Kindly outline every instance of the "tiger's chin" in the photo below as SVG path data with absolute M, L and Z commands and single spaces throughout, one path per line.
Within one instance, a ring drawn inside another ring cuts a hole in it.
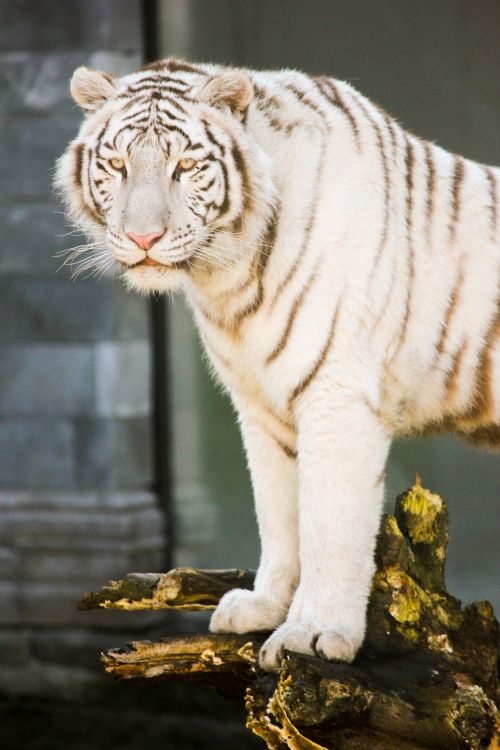
M 174 266 L 158 265 L 152 266 L 141 264 L 136 266 L 128 268 L 122 273 L 122 278 L 128 290 L 145 295 L 155 293 L 170 293 L 182 290 L 184 273 L 182 266 Z

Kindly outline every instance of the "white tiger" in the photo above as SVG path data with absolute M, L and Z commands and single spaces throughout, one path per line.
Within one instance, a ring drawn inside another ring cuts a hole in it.
M 210 622 L 213 632 L 274 630 L 259 653 L 264 669 L 277 669 L 283 649 L 350 662 L 362 643 L 383 494 L 384 466 L 393 435 L 448 429 L 477 442 L 500 443 L 499 170 L 451 154 L 406 132 L 388 115 L 346 83 L 292 71 L 254 72 L 168 59 L 118 79 L 85 67 L 75 71 L 71 86 L 73 97 L 89 114 L 58 164 L 57 180 L 74 222 L 99 243 L 95 266 L 113 259 L 129 288 L 142 292 L 183 289 L 211 363 L 236 407 L 250 467 L 262 547 L 254 591 L 233 590 L 223 597 Z

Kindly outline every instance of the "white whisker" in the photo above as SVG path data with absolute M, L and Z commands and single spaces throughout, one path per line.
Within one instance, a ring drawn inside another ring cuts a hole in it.
M 223 262 L 228 269 L 235 270 L 233 269 L 249 270 L 251 266 L 256 265 L 263 270 L 264 265 L 258 261 L 256 257 L 253 258 L 246 253 L 240 253 L 229 250 L 229 252 L 224 249 L 214 245 L 213 243 L 200 243 L 197 247 L 197 254 L 204 253 L 206 258 L 213 261 L 217 260 Z
M 239 258 L 233 258 L 217 254 L 211 250 L 213 248 L 200 246 L 197 249 L 196 254 L 201 257 L 226 270 L 230 271 L 238 269 L 243 269 L 247 268 L 249 264 L 243 264 Z
M 208 236 L 215 238 L 220 237 L 229 240 L 234 245 L 238 245 L 242 247 L 248 247 L 255 250 L 260 249 L 272 250 L 273 245 L 259 241 L 250 241 L 242 239 L 232 234 L 219 230 L 213 230 L 215 231 Z M 206 235 L 206 229 L 202 233 Z M 196 229 L 192 234 L 196 234 Z
M 114 259 L 105 249 L 100 251 L 95 251 L 90 257 L 86 257 L 69 265 L 72 269 L 71 279 L 75 279 L 87 270 L 96 269 L 100 270 L 103 266 L 105 267 L 114 261 Z
M 88 252 L 81 258 L 79 257 L 81 253 L 76 254 L 68 257 L 63 262 L 57 270 L 61 270 L 63 267 L 67 266 L 71 268 L 76 267 L 89 262 L 93 262 L 97 259 L 101 257 L 109 256 L 109 253 L 105 249 L 97 248 L 93 250 Z

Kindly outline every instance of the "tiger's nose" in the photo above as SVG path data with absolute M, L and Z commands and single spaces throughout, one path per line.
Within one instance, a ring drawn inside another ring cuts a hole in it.
M 149 250 L 155 242 L 163 236 L 164 232 L 153 232 L 149 234 L 145 235 L 137 235 L 130 232 L 126 235 L 136 243 L 139 248 L 145 250 Z

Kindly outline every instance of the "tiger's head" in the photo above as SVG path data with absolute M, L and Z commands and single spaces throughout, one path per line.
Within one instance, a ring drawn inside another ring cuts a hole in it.
M 268 160 L 246 127 L 246 114 L 254 93 L 251 81 L 242 71 L 205 66 L 199 67 L 173 59 L 153 64 L 120 79 L 86 67 L 77 68 L 70 83 L 73 99 L 88 113 L 77 137 L 71 142 L 57 164 L 56 179 L 72 221 L 93 240 L 87 265 L 92 266 L 92 256 L 96 266 L 115 265 L 123 269 L 123 277 L 129 287 L 141 291 L 166 291 L 179 286 L 187 274 L 227 267 L 228 258 L 219 257 L 232 237 L 251 237 L 258 229 L 260 215 L 272 201 L 273 189 Z M 251 242 L 242 242 L 239 246 L 250 250 Z

